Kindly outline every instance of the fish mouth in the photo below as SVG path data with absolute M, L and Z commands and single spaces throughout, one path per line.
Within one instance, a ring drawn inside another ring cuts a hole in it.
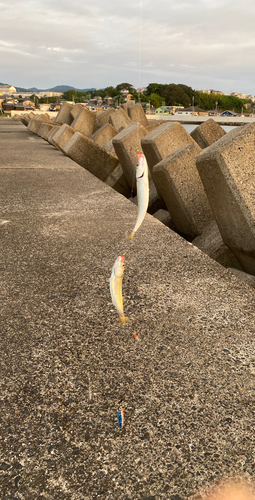
M 143 177 L 144 175 L 144 171 L 141 176 L 137 177 L 137 179 L 139 179 Z

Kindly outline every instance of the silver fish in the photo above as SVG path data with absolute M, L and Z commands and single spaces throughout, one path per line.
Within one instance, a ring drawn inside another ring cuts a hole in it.
M 138 163 L 136 171 L 137 196 L 138 198 L 138 214 L 136 223 L 134 228 L 131 234 L 128 239 L 132 239 L 144 220 L 147 211 L 149 200 L 149 186 L 148 171 L 148 167 L 146 159 L 144 154 L 138 153 Z

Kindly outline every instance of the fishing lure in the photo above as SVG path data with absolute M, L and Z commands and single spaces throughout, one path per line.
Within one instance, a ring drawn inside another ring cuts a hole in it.
M 110 290 L 112 301 L 119 315 L 120 323 L 123 324 L 128 321 L 129 321 L 127 317 L 125 317 L 123 309 L 122 285 L 122 282 L 125 265 L 125 259 L 124 254 L 117 258 L 112 269 L 110 280 Z
M 136 332 L 135 331 L 133 335 L 134 337 L 134 338 L 137 342 L 141 342 L 141 340 Z
M 121 407 L 118 411 L 118 424 L 120 429 L 123 428 L 124 424 L 124 412 L 125 410 Z
M 137 231 L 141 225 L 143 221 L 147 211 L 149 200 L 149 186 L 148 171 L 148 167 L 147 162 L 145 156 L 137 151 L 138 160 L 138 164 L 136 170 L 137 197 L 138 199 L 138 214 L 136 223 L 134 228 L 131 234 L 128 239 L 132 239 Z

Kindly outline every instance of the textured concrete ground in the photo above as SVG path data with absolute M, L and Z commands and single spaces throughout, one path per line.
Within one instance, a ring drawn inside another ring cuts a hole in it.
M 231 475 L 251 482 L 255 470 L 254 439 L 255 412 L 254 401 L 255 357 L 254 291 L 149 214 L 132 242 L 125 239 L 135 224 L 137 207 L 39 138 L 28 132 L 24 126 L 9 120 L 0 120 L 0 242 L 1 261 L 0 456 L 0 498 L 30 500 L 158 499 L 183 500 L 194 495 L 198 499 L 202 490 Z M 127 257 L 123 283 L 124 311 L 131 322 L 120 328 L 110 298 L 109 279 L 114 261 L 123 251 Z M 118 429 L 117 412 L 120 404 L 126 409 L 124 429 Z M 138 332 L 141 342 L 134 341 L 133 332 Z

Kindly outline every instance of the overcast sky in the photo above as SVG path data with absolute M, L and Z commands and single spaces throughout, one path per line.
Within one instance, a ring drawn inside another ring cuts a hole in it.
M 23 87 L 36 87 L 44 89 L 60 85 L 69 85 L 78 88 L 100 88 L 125 82 L 133 84 L 136 88 L 146 86 L 150 83 L 184 83 L 196 89 L 214 89 L 229 93 L 233 91 L 255 94 L 255 0 L 128 0 L 94 0 L 90 2 L 83 0 L 28 0 L 24 2 L 17 0 L 0 0 L 1 19 L 0 30 L 0 82 Z

